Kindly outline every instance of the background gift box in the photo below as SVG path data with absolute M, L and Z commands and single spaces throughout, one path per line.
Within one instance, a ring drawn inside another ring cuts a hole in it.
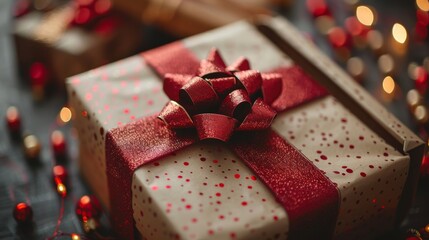
M 209 0 L 197 0 L 187 1 L 177 0 L 173 1 L 153 0 L 136 2 L 132 1 L 114 1 L 115 6 L 128 13 L 136 19 L 142 21 L 146 24 L 153 24 L 177 36 L 188 36 L 205 31 L 242 19 L 248 19 L 260 14 L 271 15 L 271 8 L 275 6 L 280 6 L 284 7 L 290 5 L 292 1 L 284 0 L 279 1 L 261 0 L 242 1 L 240 0 L 215 1 Z
M 139 47 L 142 41 L 142 36 L 139 25 L 127 16 L 111 8 L 111 2 L 107 0 L 98 0 L 87 6 L 78 1 L 69 1 L 59 4 L 51 9 L 43 10 L 28 8 L 28 11 L 16 17 L 13 30 L 15 39 L 17 59 L 22 75 L 29 79 L 33 88 L 40 93 L 47 86 L 62 87 L 65 78 L 122 58 L 134 53 Z M 100 2 L 104 4 L 102 9 Z

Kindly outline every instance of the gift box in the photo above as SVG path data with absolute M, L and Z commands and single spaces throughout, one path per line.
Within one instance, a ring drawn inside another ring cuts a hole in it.
M 139 24 L 116 11 L 109 11 L 98 16 L 91 12 L 85 19 L 75 19 L 80 9 L 71 2 L 57 7 L 47 12 L 37 11 L 31 11 L 17 18 L 14 23 L 13 33 L 15 40 L 17 58 L 20 70 L 37 85 L 44 85 L 48 84 L 63 87 L 65 78 L 126 57 L 136 52 L 141 41 L 140 28 Z
M 153 24 L 177 36 L 188 36 L 203 32 L 242 19 L 248 19 L 260 14 L 270 14 L 270 8 L 274 6 L 286 6 L 290 5 L 292 1 L 288 0 L 238 0 L 216 1 L 210 0 L 172 1 L 149 0 L 137 2 L 128 0 L 122 1 L 114 1 L 114 6 L 123 11 L 128 13 L 136 19 L 147 24 Z
M 80 165 L 81 173 L 109 211 L 113 226 L 121 238 L 128 239 L 138 236 L 144 239 L 350 239 L 372 238 L 391 230 L 403 219 L 411 203 L 418 177 L 418 169 L 424 143 L 386 110 L 363 89 L 283 18 L 264 18 L 252 23 L 239 22 L 173 43 L 70 78 L 67 83 L 80 149 Z

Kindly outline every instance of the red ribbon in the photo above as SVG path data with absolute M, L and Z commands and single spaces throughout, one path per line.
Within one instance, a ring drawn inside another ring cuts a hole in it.
M 106 135 L 106 164 L 111 205 L 112 224 L 122 239 L 133 239 L 134 221 L 132 217 L 131 192 L 132 175 L 135 170 L 142 165 L 161 158 L 205 138 L 214 138 L 226 141 L 233 136 L 227 144 L 265 183 L 285 209 L 290 219 L 289 238 L 294 239 L 326 239 L 332 237 L 338 212 L 339 193 L 334 184 L 304 156 L 272 130 L 268 128 L 275 111 L 283 111 L 326 95 L 326 91 L 306 75 L 297 67 L 275 69 L 265 75 L 251 70 L 247 60 L 241 59 L 229 67 L 225 66 L 219 54 L 214 51 L 201 63 L 179 42 L 143 53 L 143 57 L 161 76 L 165 75 L 164 90 L 169 97 L 182 103 L 169 102 L 160 115 L 164 122 L 158 120 L 155 116 L 147 117 L 113 130 Z M 252 131 L 232 133 L 235 129 Z M 252 98 L 256 98 L 250 110 L 248 110 Z M 262 94 L 264 100 L 255 97 L 258 93 Z M 202 112 L 211 107 L 215 112 Z M 280 75 L 281 89 L 277 80 Z M 220 128 L 227 128 L 227 131 L 219 131 Z M 201 93 L 202 88 L 209 92 Z M 240 82 L 237 87 L 237 78 Z

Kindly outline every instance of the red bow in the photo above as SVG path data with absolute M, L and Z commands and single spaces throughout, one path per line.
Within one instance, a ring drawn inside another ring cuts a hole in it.
M 235 130 L 244 131 L 265 129 L 269 127 L 277 112 L 270 106 L 280 94 L 282 87 L 282 78 L 280 74 L 272 73 L 265 74 L 255 70 L 251 70 L 249 62 L 246 58 L 241 57 L 233 64 L 227 67 L 217 49 L 212 49 L 207 58 L 201 61 L 196 76 L 171 73 L 164 74 L 164 91 L 171 100 L 165 106 L 158 117 L 166 123 L 172 129 L 195 127 L 200 139 L 218 139 L 227 142 Z

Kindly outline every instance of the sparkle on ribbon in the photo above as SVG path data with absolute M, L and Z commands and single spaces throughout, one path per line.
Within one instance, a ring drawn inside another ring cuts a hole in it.
M 170 100 L 158 116 L 162 120 L 171 128 L 175 129 L 184 128 L 196 128 L 200 139 L 218 139 L 222 141 L 228 141 L 234 131 L 249 131 L 269 128 L 276 114 L 271 105 L 278 97 L 282 88 L 282 78 L 280 74 L 272 73 L 265 74 L 255 70 L 251 70 L 248 59 L 242 57 L 228 67 L 226 65 L 217 49 L 212 49 L 207 58 L 201 61 L 198 71 L 195 75 L 187 75 L 171 73 L 165 74 L 164 81 L 164 90 Z

